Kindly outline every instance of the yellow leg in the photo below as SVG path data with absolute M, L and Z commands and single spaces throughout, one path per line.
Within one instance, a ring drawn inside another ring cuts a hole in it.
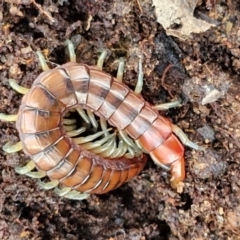
M 46 183 L 40 180 L 39 179 L 38 183 L 40 187 L 41 188 L 45 190 L 49 190 L 54 188 L 58 186 L 59 185 L 59 181 L 55 180 L 50 181 Z
M 71 119 L 63 118 L 63 124 L 65 125 L 69 125 L 73 124 L 77 122 L 76 119 Z
M 13 145 L 9 142 L 5 144 L 2 149 L 6 152 L 8 153 L 12 153 L 17 152 L 21 150 L 22 150 L 22 144 L 23 143 L 19 142 Z M 23 95 L 27 93 L 29 90 L 30 89 L 21 86 L 17 84 L 15 80 L 11 79 L 9 79 L 9 83 L 12 88 L 16 91 Z M 10 115 L 5 114 L 1 113 L 0 114 L 0 120 L 3 121 L 9 121 L 15 122 L 17 120 L 18 114 Z
M 116 78 L 117 78 L 119 82 L 122 82 L 124 70 L 124 64 L 125 66 L 124 61 L 124 59 L 122 58 L 120 58 L 119 61 L 118 69 Z
M 107 50 L 105 49 L 104 49 L 101 54 L 99 58 L 97 63 L 97 67 L 101 70 L 102 70 L 104 61 L 106 58 L 107 54 Z
M 137 94 L 140 94 L 142 92 L 143 84 L 143 76 L 144 78 L 143 74 L 142 65 L 142 61 L 140 58 L 139 63 L 139 67 L 138 72 L 139 70 L 138 76 L 138 80 L 136 85 L 135 88 L 134 92 Z
M 94 129 L 97 129 L 98 127 L 98 123 L 93 112 L 89 109 L 87 109 L 87 112 L 88 118 L 90 121 Z
M 65 187 L 61 189 L 57 188 L 55 188 L 55 193 L 60 196 L 70 199 L 75 200 L 82 200 L 86 199 L 91 195 L 87 193 L 81 193 L 75 190 L 71 190 L 71 188 L 69 187 Z
M 30 90 L 27 88 L 23 87 L 18 84 L 17 83 L 14 79 L 9 79 L 9 83 L 12 89 L 13 89 L 19 93 L 24 95 Z M 0 120 L 2 121 L 13 122 L 17 120 L 18 114 L 9 115 L 1 113 L 0 114 Z
M 90 121 L 85 111 L 81 108 L 76 108 L 76 109 L 78 113 L 82 118 L 89 126 L 90 122 Z
M 134 93 L 140 94 L 142 90 L 143 84 L 143 76 L 142 65 L 142 61 L 140 58 L 139 62 L 139 66 L 138 69 L 139 73 L 138 74 L 138 78 L 136 86 L 134 91 L 136 92 Z M 124 69 L 124 59 L 122 58 L 120 58 L 119 61 L 118 69 L 116 78 L 117 78 L 119 82 L 122 82 Z
M 71 130 L 73 131 L 67 131 L 67 135 L 70 137 L 74 137 L 79 135 L 87 130 L 87 128 L 85 127 L 80 127 L 82 128 Z
M 19 142 L 13 145 L 10 143 L 9 142 L 4 145 L 2 149 L 4 149 L 2 150 L 8 153 L 12 153 L 17 152 L 21 150 L 22 150 L 22 143 L 20 140 Z
M 67 46 L 69 53 L 70 58 L 70 62 L 76 62 L 76 56 L 73 43 L 71 42 L 73 41 L 67 40 L 66 39 L 65 43 Z
M 72 131 L 76 129 L 76 125 L 74 124 L 70 125 L 64 125 L 64 128 L 66 132 L 68 132 Z
M 45 177 L 46 175 L 47 174 L 43 171 L 31 171 L 33 172 L 29 172 L 25 173 L 25 175 L 30 177 L 33 178 L 39 179 Z
M 114 138 L 116 135 L 116 133 L 113 133 L 113 134 L 106 136 L 100 140 L 94 142 L 90 142 L 82 144 L 80 145 L 84 148 L 88 150 L 93 149 L 93 153 L 94 152 L 94 148 L 98 148 L 100 147 L 110 139 Z
M 21 167 L 16 167 L 15 170 L 17 173 L 22 175 L 27 173 L 31 171 L 35 168 L 35 164 L 32 160 L 28 162 L 25 166 Z
M 107 124 L 106 120 L 102 117 L 100 117 L 100 125 L 102 130 L 106 130 L 107 128 Z M 111 133 L 107 132 L 103 135 L 105 135 L 105 137 L 109 136 L 109 134 Z
M 31 171 L 35 168 L 35 164 L 32 160 L 28 162 L 25 166 L 21 167 L 16 167 L 15 170 L 18 174 L 25 175 L 26 175 L 32 178 L 38 178 L 36 179 L 42 178 L 46 176 L 46 173 L 43 171 Z
M 175 101 L 159 104 L 154 106 L 153 107 L 153 108 L 160 111 L 164 111 L 170 109 L 170 108 L 179 107 L 181 106 L 181 101 L 180 99 Z
M 173 124 L 172 125 L 172 130 L 175 135 L 179 138 L 184 145 L 196 150 L 202 151 L 206 150 L 204 148 L 195 143 L 191 141 L 183 131 L 177 126 Z
M 25 95 L 29 90 L 30 89 L 21 86 L 17 84 L 17 82 L 13 79 L 9 79 L 9 83 L 12 89 L 13 89 L 19 93 Z
M 109 129 L 102 131 L 96 133 L 88 136 L 84 137 L 73 138 L 73 139 L 77 144 L 81 144 L 86 143 L 93 141 L 102 135 L 104 135 L 104 133 L 109 131 L 113 129 L 110 128 Z
M 13 121 L 13 122 L 17 120 L 18 115 L 17 114 L 13 115 L 8 115 L 1 113 L 0 114 L 0 119 L 1 121 L 5 121 L 9 122 Z
M 41 52 L 39 51 L 36 52 L 36 53 L 38 57 L 39 61 L 40 64 L 43 71 L 45 71 L 49 70 L 49 68 L 46 62 L 45 58 Z

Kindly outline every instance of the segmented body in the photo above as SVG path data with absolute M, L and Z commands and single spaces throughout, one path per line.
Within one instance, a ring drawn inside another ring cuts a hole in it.
M 96 67 L 75 63 L 68 63 L 51 70 L 44 72 L 34 81 L 33 85 L 29 91 L 23 98 L 19 111 L 16 125 L 19 132 L 23 147 L 24 152 L 32 158 L 38 170 L 45 171 L 51 180 L 58 180 L 63 186 L 67 186 L 81 192 L 103 194 L 118 187 L 135 176 L 144 168 L 147 158 L 144 154 L 140 157 L 128 158 L 106 159 L 94 154 L 78 145 L 65 133 L 62 122 L 63 115 L 71 108 L 80 107 L 93 110 L 95 114 L 106 119 L 108 123 L 118 129 L 126 131 L 131 138 L 138 141 L 145 151 L 149 153 L 155 162 L 159 161 L 160 165 L 165 165 L 170 167 L 172 172 L 172 177 L 171 181 L 173 186 L 180 182 L 184 177 L 184 159 L 183 161 L 184 148 L 177 138 L 172 132 L 172 124 L 155 110 L 140 96 L 108 74 L 103 72 Z

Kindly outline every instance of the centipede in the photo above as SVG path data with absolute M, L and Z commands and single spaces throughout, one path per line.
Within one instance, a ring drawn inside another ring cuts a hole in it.
M 4 151 L 10 153 L 22 150 L 31 160 L 24 166 L 15 168 L 16 172 L 39 180 L 40 187 L 44 189 L 53 189 L 60 196 L 77 200 L 86 199 L 91 194 L 104 194 L 119 187 L 129 181 L 143 170 L 149 155 L 156 164 L 171 173 L 170 183 L 171 187 L 179 191 L 185 178 L 184 145 L 197 150 L 203 150 L 199 145 L 191 141 L 181 129 L 159 113 L 159 111 L 178 106 L 180 101 L 175 101 L 154 106 L 144 100 L 141 94 L 143 86 L 143 79 L 142 60 L 139 60 L 139 69 L 138 78 L 135 90 L 131 90 L 128 86 L 123 83 L 124 60 L 120 59 L 116 78 L 102 70 L 107 51 L 103 51 L 95 67 L 76 62 L 76 56 L 73 43 L 67 39 L 66 44 L 71 61 L 50 70 L 45 59 L 40 51 L 37 52 L 43 72 L 35 79 L 30 89 L 18 85 L 16 81 L 11 79 L 9 81 L 11 87 L 23 95 L 22 101 L 17 114 L 13 115 L 0 114 L 0 121 L 16 121 L 16 128 L 19 134 L 20 142 L 14 144 L 8 143 L 2 147 Z M 83 123 L 79 128 L 76 123 L 76 119 L 69 117 L 74 112 L 80 115 Z M 92 132 L 86 136 L 80 136 L 84 132 Z M 40 180 L 47 178 L 48 182 Z

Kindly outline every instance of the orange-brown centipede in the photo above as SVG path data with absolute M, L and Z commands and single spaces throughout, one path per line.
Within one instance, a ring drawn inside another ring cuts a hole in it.
M 59 195 L 74 199 L 82 199 L 93 193 L 100 194 L 105 193 L 118 187 L 135 176 L 144 168 L 147 158 L 144 152 L 149 154 L 155 163 L 170 171 L 172 175 L 170 182 L 173 188 L 177 188 L 185 177 L 184 158 L 184 149 L 178 138 L 186 145 L 196 149 L 202 149 L 197 145 L 190 141 L 180 129 L 157 112 L 165 107 L 176 106 L 176 102 L 172 104 L 152 106 L 141 97 L 141 82 L 134 92 L 120 81 L 121 77 L 115 78 L 101 70 L 101 60 L 97 67 L 76 63 L 74 53 L 72 49 L 72 44 L 68 39 L 67 43 L 70 50 L 70 62 L 50 70 L 39 53 L 44 72 L 40 74 L 34 82 L 30 90 L 26 90 L 18 113 L 15 117 L 17 121 L 16 125 L 21 141 L 17 146 L 5 146 L 6 151 L 15 151 L 22 148 L 31 159 L 27 166 L 16 169 L 19 173 L 38 178 L 48 176 L 52 181 L 48 183 L 41 182 L 41 186 L 47 189 L 54 188 Z M 103 132 L 95 134 L 95 138 L 104 135 L 101 141 L 102 147 L 98 144 L 92 145 L 91 140 L 77 142 L 66 130 L 63 123 L 63 116 L 72 109 L 78 109 L 82 115 L 82 109 L 87 110 L 89 115 L 94 114 L 99 116 Z M 118 144 L 115 139 L 108 131 L 106 121 L 111 126 L 117 129 L 120 136 Z M 1 114 L 0 119 L 5 120 L 11 120 L 15 118 Z M 20 86 L 14 88 L 21 92 Z M 36 167 L 38 172 L 31 172 Z M 61 183 L 62 189 L 56 187 Z M 140 73 L 139 82 L 143 79 Z M 11 85 L 16 84 L 12 81 Z

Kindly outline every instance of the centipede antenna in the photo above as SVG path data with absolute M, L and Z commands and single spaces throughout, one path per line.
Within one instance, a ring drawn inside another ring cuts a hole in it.
M 45 58 L 41 52 L 39 51 L 36 52 L 36 53 L 38 57 L 39 61 L 40 64 L 43 71 L 45 71 L 49 70 L 49 68 L 46 62 Z
M 97 62 L 97 67 L 101 70 L 102 70 L 104 62 L 106 58 L 107 54 L 107 50 L 105 48 L 101 53 L 101 54 Z
M 121 58 L 120 57 L 119 62 L 118 68 L 117 75 L 116 77 L 119 82 L 122 82 L 124 70 L 125 62 L 124 64 L 124 60 L 125 59 Z
M 142 59 L 139 59 L 138 70 L 139 71 L 138 76 L 138 80 L 134 91 L 136 94 L 140 94 L 142 92 L 143 84 L 143 76 L 144 78 L 142 67 Z
M 2 121 L 11 122 L 15 122 L 17 120 L 18 114 L 10 115 L 5 114 L 1 113 L 0 114 L 0 120 Z
M 76 62 L 76 58 L 75 49 L 73 44 L 71 40 L 70 41 L 69 39 L 65 41 L 65 45 L 67 46 L 70 58 L 70 62 Z
M 13 145 L 9 142 L 5 144 L 2 148 L 3 150 L 4 151 L 8 153 L 14 153 L 19 151 L 22 150 L 23 146 L 22 147 L 22 143 L 20 140 L 19 142 Z
M 14 79 L 9 79 L 9 83 L 12 89 L 13 89 L 19 93 L 24 95 L 30 90 L 27 88 L 23 87 L 18 84 L 17 83 Z

